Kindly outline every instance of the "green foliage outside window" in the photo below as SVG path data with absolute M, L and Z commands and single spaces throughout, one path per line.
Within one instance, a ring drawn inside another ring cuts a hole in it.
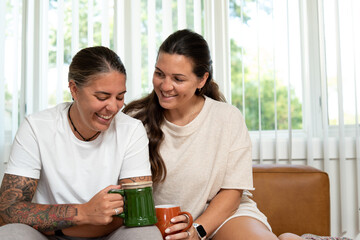
M 232 39 L 230 43 L 231 57 L 231 84 L 232 104 L 240 109 L 243 113 L 248 129 L 253 131 L 260 130 L 259 125 L 259 109 L 261 109 L 261 130 L 275 130 L 275 117 L 274 72 L 270 71 L 262 74 L 260 77 L 260 85 L 258 78 L 257 73 L 251 72 L 250 68 L 257 69 L 257 67 L 249 66 L 243 66 L 243 58 L 248 53 Z M 281 82 L 276 80 L 276 103 L 277 125 L 277 130 L 283 130 L 288 129 L 288 90 L 287 86 L 281 85 Z M 294 89 L 290 89 L 291 103 L 291 119 L 292 129 L 302 129 L 302 105 L 300 99 L 295 94 Z M 236 18 L 243 19 L 243 24 L 247 24 L 251 18 L 246 11 L 248 9 L 244 8 L 242 13 L 241 8 L 240 1 L 230 0 L 229 4 L 230 8 L 230 18 Z M 259 8 L 269 14 L 271 14 L 271 9 L 266 1 Z M 254 0 L 244 0 L 243 4 L 254 2 Z M 267 64 L 260 62 L 260 67 Z M 259 101 L 259 90 L 260 92 L 260 104 Z
M 248 66 L 242 66 L 243 62 L 243 57 L 247 54 L 236 42 L 231 39 L 231 76 L 232 104 L 240 109 L 243 113 L 249 130 L 259 130 L 259 92 L 260 90 L 261 118 L 261 130 L 275 130 L 274 86 L 274 72 L 269 72 L 260 76 L 260 85 L 258 79 Z M 277 130 L 288 129 L 288 93 L 287 86 L 282 85 L 277 80 L 276 85 L 277 112 Z M 148 73 L 147 50 L 147 12 L 143 11 L 141 17 L 141 31 L 142 37 L 141 42 L 143 51 L 142 54 L 142 88 L 144 92 L 149 88 L 147 80 Z M 64 64 L 69 64 L 71 61 L 71 25 L 72 21 L 71 8 L 71 1 L 65 1 L 64 28 Z M 87 33 L 87 13 L 88 7 L 87 0 L 80 0 L 79 3 L 79 48 L 83 48 L 88 46 Z M 291 120 L 293 129 L 302 129 L 302 104 L 300 99 L 298 99 L 294 93 L 294 89 L 291 89 Z M 49 28 L 49 67 L 52 68 L 56 66 L 57 30 L 56 25 Z M 241 18 L 246 25 L 251 18 L 245 7 L 241 13 L 240 1 L 230 0 L 229 5 L 230 6 L 229 13 L 231 18 Z M 94 45 L 101 45 L 100 1 L 94 1 Z M 161 0 L 156 0 L 156 19 L 156 43 L 158 47 L 161 40 Z M 187 13 L 187 22 L 189 26 L 193 26 L 193 16 L 192 9 L 194 0 L 187 2 L 186 10 L 190 10 L 191 14 Z M 56 94 L 54 91 L 49 97 L 49 105 L 56 105 Z M 110 47 L 113 48 L 113 21 L 110 21 Z M 64 101 L 72 101 L 68 89 L 63 91 L 63 97 Z M 58 2 L 55 0 L 49 0 L 49 6 L 50 10 L 56 9 Z M 261 9 L 270 14 L 271 10 L 267 4 L 262 4 Z M 173 11 L 173 25 L 177 29 L 177 13 Z M 147 0 L 141 0 L 141 9 L 147 9 Z M 10 94 L 6 89 L 6 102 L 10 103 L 12 98 Z M 241 0 L 243 4 L 254 2 L 254 0 Z M 177 2 L 174 2 L 174 9 L 177 9 Z M 48 79 L 48 81 L 56 81 L 56 79 Z M 9 8 L 9 1 L 6 6 Z

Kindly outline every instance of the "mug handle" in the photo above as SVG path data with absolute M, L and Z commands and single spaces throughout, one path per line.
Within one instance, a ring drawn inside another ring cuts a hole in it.
M 188 230 L 192 225 L 193 223 L 193 219 L 192 215 L 188 212 L 184 211 L 185 212 L 180 212 L 179 215 L 185 215 L 187 217 L 188 221 L 188 226 L 184 229 L 181 231 L 179 232 L 184 232 Z
M 124 198 L 124 190 L 122 189 L 112 189 L 107 192 L 109 193 L 116 193 L 122 195 Z M 123 212 L 117 215 L 114 215 L 120 217 L 124 219 L 125 217 L 125 213 L 123 210 Z

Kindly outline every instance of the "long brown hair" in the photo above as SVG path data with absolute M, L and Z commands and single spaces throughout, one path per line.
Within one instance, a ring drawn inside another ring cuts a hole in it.
M 199 96 L 207 96 L 215 100 L 225 102 L 225 98 L 221 93 L 218 86 L 213 79 L 212 62 L 208 45 L 205 39 L 201 35 L 186 29 L 177 31 L 170 35 L 162 44 L 159 49 L 158 53 L 176 54 L 185 56 L 193 61 L 193 73 L 199 78 L 203 77 L 205 73 L 209 73 L 209 76 L 203 88 L 196 90 L 195 94 Z M 149 140 L 149 150 L 152 174 L 153 182 L 159 182 L 165 180 L 166 176 L 166 167 L 163 159 L 159 151 L 162 142 L 164 138 L 164 134 L 160 127 L 164 121 L 164 110 L 160 105 L 155 91 L 152 91 L 151 93 L 143 98 L 134 101 L 126 105 L 123 111 L 142 121 L 146 128 Z

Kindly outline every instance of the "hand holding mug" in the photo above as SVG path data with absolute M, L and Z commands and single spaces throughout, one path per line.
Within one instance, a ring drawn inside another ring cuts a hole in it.
M 122 212 L 123 207 L 124 203 L 122 195 L 109 195 L 108 192 L 111 189 L 118 189 L 121 187 L 118 185 L 111 185 L 102 190 L 92 197 L 87 203 L 81 204 L 77 206 L 78 210 L 78 213 L 82 220 L 84 224 L 102 225 L 106 225 L 113 221 L 114 209 L 117 209 Z
M 158 221 L 156 225 L 159 229 L 164 239 L 169 235 L 177 234 L 178 233 L 185 232 L 190 228 L 192 227 L 193 219 L 192 215 L 188 212 L 181 211 L 180 206 L 176 205 L 157 205 L 156 207 L 155 205 L 156 213 L 156 214 Z M 173 221 L 180 216 L 183 215 L 184 217 L 184 221 L 178 220 L 180 221 Z M 168 232 L 170 227 L 174 228 L 175 226 L 176 230 Z M 187 224 L 185 228 L 182 228 L 182 226 L 185 221 Z

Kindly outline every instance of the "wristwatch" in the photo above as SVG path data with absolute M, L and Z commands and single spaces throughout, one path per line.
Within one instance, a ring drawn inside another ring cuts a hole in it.
M 201 240 L 207 239 L 206 238 L 206 236 L 207 234 L 203 226 L 194 222 L 193 225 L 195 229 L 196 230 L 198 235 Z

